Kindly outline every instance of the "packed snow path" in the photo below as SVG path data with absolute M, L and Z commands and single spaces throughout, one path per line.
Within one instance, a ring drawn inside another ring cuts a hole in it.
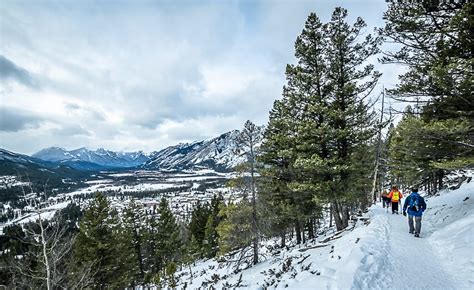
M 368 255 L 362 260 L 362 264 L 355 274 L 352 289 L 467 289 L 463 281 L 459 281 L 453 277 L 445 263 L 438 257 L 427 239 L 427 234 L 429 226 L 426 221 L 422 221 L 421 238 L 416 238 L 408 232 L 407 218 L 402 215 L 392 214 L 379 206 L 375 206 L 372 210 L 371 226 L 377 238 L 370 247 Z

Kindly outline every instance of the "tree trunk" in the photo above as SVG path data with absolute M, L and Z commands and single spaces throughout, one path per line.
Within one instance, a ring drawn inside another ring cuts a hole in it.
M 349 213 L 349 208 L 346 206 L 342 206 L 342 218 L 343 226 L 345 229 L 348 225 L 349 217 L 350 216 Z
M 281 234 L 281 241 L 280 245 L 282 249 L 283 248 L 286 246 L 286 231 L 283 231 Z
M 301 230 L 299 221 L 297 220 L 295 223 L 295 232 L 296 236 L 297 244 L 301 244 L 301 239 L 302 241 L 301 234 Z
M 52 289 L 51 270 L 49 259 L 47 251 L 47 242 L 45 238 L 45 230 L 43 226 L 42 220 L 40 212 L 38 212 L 39 223 L 41 232 L 40 235 L 42 247 L 43 257 L 44 261 L 43 261 L 46 268 L 46 277 L 47 289 L 50 290 Z
M 302 233 L 302 240 L 303 244 L 306 243 L 305 227 L 305 225 L 302 221 L 301 223 Z
M 331 207 L 332 213 L 333 218 L 334 216 L 334 221 L 336 226 L 336 230 L 338 231 L 344 229 L 345 227 L 343 221 L 341 217 L 341 211 L 337 203 L 338 202 L 334 202 Z
M 140 243 L 136 243 L 135 248 L 135 249 L 137 256 L 139 269 L 140 273 L 140 278 L 143 285 L 144 283 L 144 272 L 143 257 L 141 247 L 141 241 Z M 138 241 L 139 240 L 138 235 L 139 237 L 137 230 L 135 229 L 133 233 L 134 233 L 135 239 L 136 240 Z
M 255 185 L 255 175 L 254 170 L 255 172 L 254 163 L 255 161 L 253 144 L 252 142 L 250 147 L 251 161 L 251 180 L 252 202 L 252 217 L 253 221 L 252 225 L 253 229 L 253 263 L 254 265 L 258 263 L 258 241 L 257 220 L 256 198 Z
M 314 220 L 315 219 L 311 218 L 308 223 L 308 239 L 310 240 L 314 239 Z
M 333 205 L 332 207 L 332 203 L 331 202 L 329 209 L 329 216 L 330 218 L 329 223 L 329 227 L 332 227 L 332 222 L 333 218 L 332 209 Z
M 438 190 L 442 190 L 443 186 L 443 181 L 444 173 L 442 169 L 441 168 L 438 172 Z

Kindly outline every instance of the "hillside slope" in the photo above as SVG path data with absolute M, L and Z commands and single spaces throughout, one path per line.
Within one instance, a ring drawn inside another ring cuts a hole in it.
M 163 169 L 174 170 L 208 168 L 220 171 L 227 171 L 245 160 L 244 157 L 236 153 L 239 148 L 237 139 L 240 133 L 237 129 L 223 134 L 216 138 L 190 143 L 186 143 L 168 147 L 160 151 L 151 154 L 150 160 L 143 165 L 143 168 L 150 169 Z
M 406 218 L 401 215 L 393 215 L 378 204 L 373 206 L 365 217 L 359 220 L 352 231 L 337 233 L 329 242 L 326 236 L 302 246 L 280 251 L 262 249 L 266 256 L 260 264 L 242 271 L 235 271 L 235 263 L 226 263 L 213 260 L 203 261 L 192 268 L 192 276 L 188 268 L 177 274 L 181 286 L 187 285 L 189 289 L 213 286 L 219 289 L 225 287 L 243 287 L 249 289 L 436 289 L 474 289 L 474 181 L 454 191 L 444 191 L 438 196 L 427 198 L 428 208 L 424 216 L 421 238 L 416 238 L 409 234 Z

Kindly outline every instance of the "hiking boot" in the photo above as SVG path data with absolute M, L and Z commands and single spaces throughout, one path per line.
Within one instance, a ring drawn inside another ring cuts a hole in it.
M 414 236 L 419 238 L 420 237 L 419 233 L 415 233 L 415 235 Z
M 413 231 L 409 231 L 409 234 L 414 234 L 414 232 Z

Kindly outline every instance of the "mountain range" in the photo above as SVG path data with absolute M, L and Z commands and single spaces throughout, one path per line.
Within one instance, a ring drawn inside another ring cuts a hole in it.
M 50 188 L 63 189 L 67 190 L 81 186 L 81 180 L 90 174 L 86 171 L 82 171 L 63 165 L 16 153 L 6 150 L 0 148 L 0 176 L 14 176 L 19 181 L 26 181 L 31 182 L 32 187 L 39 188 Z M 21 195 L 21 188 L 7 189 L 0 189 L 0 203 Z
M 81 148 L 73 150 L 68 150 L 58 147 L 51 147 L 43 149 L 29 157 L 25 155 L 16 154 L 3 149 L 0 153 L 0 165 L 7 160 L 21 164 L 33 164 L 47 168 L 63 166 L 82 171 L 95 171 L 113 169 L 124 169 L 128 168 L 162 170 L 202 169 L 203 168 L 212 169 L 218 171 L 228 171 L 238 164 L 244 161 L 244 157 L 236 153 L 239 147 L 237 140 L 240 133 L 237 129 L 223 134 L 215 138 L 189 143 L 183 143 L 165 148 L 159 151 L 155 151 L 150 153 L 145 153 L 141 151 L 133 152 L 115 152 L 101 148 L 96 150 L 92 150 L 85 148 Z M 11 153 L 15 155 L 15 158 L 11 157 Z M 4 173 L 0 170 L 0 175 Z
M 100 148 L 96 150 L 90 150 L 86 148 L 81 148 L 69 151 L 63 148 L 57 147 L 50 147 L 41 150 L 38 152 L 32 155 L 32 157 L 47 161 L 66 165 L 79 170 L 96 170 L 122 168 L 132 168 L 141 165 L 150 159 L 143 151 L 134 152 L 116 152 Z

